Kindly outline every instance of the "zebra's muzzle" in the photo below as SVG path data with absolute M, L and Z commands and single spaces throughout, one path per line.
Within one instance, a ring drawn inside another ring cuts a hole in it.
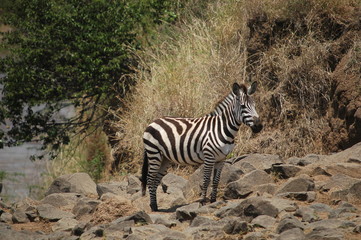
M 254 120 L 254 123 L 251 127 L 253 133 L 259 133 L 263 128 L 263 126 L 260 120 L 258 119 L 260 118 L 258 118 Z

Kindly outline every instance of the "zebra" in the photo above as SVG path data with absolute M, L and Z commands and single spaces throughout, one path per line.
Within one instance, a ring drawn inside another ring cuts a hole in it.
M 156 192 L 157 188 L 172 162 L 183 165 L 200 165 L 204 163 L 204 172 L 202 188 L 202 196 L 201 203 L 204 204 L 207 199 L 207 189 L 210 183 L 212 172 L 213 170 L 212 190 L 210 198 L 210 202 L 216 202 L 217 190 L 224 161 L 229 153 L 234 149 L 234 139 L 242 123 L 250 127 L 254 133 L 260 132 L 263 127 L 258 114 L 255 109 L 255 103 L 251 95 L 257 90 L 257 82 L 253 82 L 248 88 L 243 84 L 234 83 L 231 91 L 216 107 L 211 113 L 199 118 L 185 118 L 165 117 L 154 120 L 145 130 L 143 135 L 144 151 L 144 158 L 141 181 L 142 183 L 142 194 L 144 197 L 148 184 L 150 199 L 150 206 L 152 211 L 158 211 Z

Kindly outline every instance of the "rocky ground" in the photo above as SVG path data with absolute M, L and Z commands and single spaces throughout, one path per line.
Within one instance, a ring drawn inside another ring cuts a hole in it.
M 0 214 L 0 239 L 120 239 L 248 239 L 277 239 L 281 240 L 312 239 L 316 240 L 361 239 L 361 142 L 344 151 L 333 155 L 308 155 L 302 158 L 292 158 L 283 160 L 277 155 L 252 154 L 231 159 L 226 162 L 222 175 L 221 190 L 217 202 L 201 206 L 197 201 L 202 179 L 202 167 L 187 179 L 170 173 L 163 178 L 162 185 L 158 190 L 158 200 L 161 211 L 154 213 L 149 210 L 149 196 L 141 196 L 139 179 L 135 176 L 128 176 L 126 181 L 95 184 L 87 174 L 83 173 L 62 176 L 54 181 L 43 200 L 37 201 L 26 199 L 11 206 L 1 203 Z

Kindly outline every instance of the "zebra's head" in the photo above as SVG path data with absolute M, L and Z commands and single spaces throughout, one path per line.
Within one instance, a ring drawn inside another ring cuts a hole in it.
M 233 84 L 233 92 L 236 97 L 236 102 L 234 108 L 235 117 L 238 122 L 242 122 L 251 128 L 254 133 L 257 133 L 261 131 L 263 127 L 258 114 L 255 108 L 255 103 L 251 95 L 256 91 L 257 87 L 257 82 L 253 82 L 249 88 L 242 84 L 240 85 L 236 83 Z

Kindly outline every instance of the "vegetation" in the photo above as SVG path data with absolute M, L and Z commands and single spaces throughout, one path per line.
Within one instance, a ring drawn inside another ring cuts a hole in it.
M 117 104 L 116 97 L 124 97 L 135 80 L 128 77 L 137 63 L 136 57 L 131 52 L 145 44 L 144 37 L 147 33 L 149 36 L 157 24 L 168 21 L 173 21 L 176 16 L 175 11 L 178 5 L 171 1 L 149 0 L 134 0 L 130 1 L 116 0 L 69 0 L 65 1 L 55 0 L 18 0 L 2 2 L 1 21 L 5 24 L 10 25 L 12 30 L 2 34 L 1 49 L 5 49 L 10 52 L 4 58 L 0 59 L 0 72 L 6 73 L 5 77 L 0 79 L 0 83 L 3 87 L 3 95 L 0 101 L 0 122 L 9 126 L 9 130 L 0 130 L 0 147 L 15 145 L 28 141 L 38 140 L 43 142 L 45 148 L 50 145 L 55 151 L 63 144 L 68 144 L 72 133 L 85 132 L 90 126 L 103 124 L 108 112 L 102 110 Z M 60 110 L 69 105 L 74 105 L 77 109 L 77 115 L 69 119 L 60 119 L 55 116 Z
M 199 117 L 210 112 L 217 101 L 230 91 L 232 82 L 247 82 L 248 76 L 259 82 L 258 91 L 255 95 L 259 113 L 265 124 L 264 130 L 259 135 L 253 135 L 245 126 L 240 129 L 234 154 L 239 155 L 253 152 L 278 154 L 284 157 L 301 156 L 310 153 L 325 153 L 329 151 L 323 140 L 329 123 L 331 100 L 335 89 L 332 74 L 340 60 L 352 47 L 359 34 L 354 34 L 360 26 L 358 22 L 361 2 L 357 0 L 301 0 L 289 1 L 285 0 L 221 1 L 215 0 L 202 4 L 202 14 L 195 4 L 190 11 L 191 17 L 157 38 L 156 44 L 142 52 L 143 63 L 135 76 L 137 84 L 133 95 L 126 98 L 126 111 L 122 109 L 115 113 L 119 120 L 113 123 L 118 130 L 118 152 L 127 153 L 121 162 L 133 167 L 128 170 L 139 170 L 133 166 L 142 162 L 142 134 L 145 128 L 152 120 L 161 116 Z

